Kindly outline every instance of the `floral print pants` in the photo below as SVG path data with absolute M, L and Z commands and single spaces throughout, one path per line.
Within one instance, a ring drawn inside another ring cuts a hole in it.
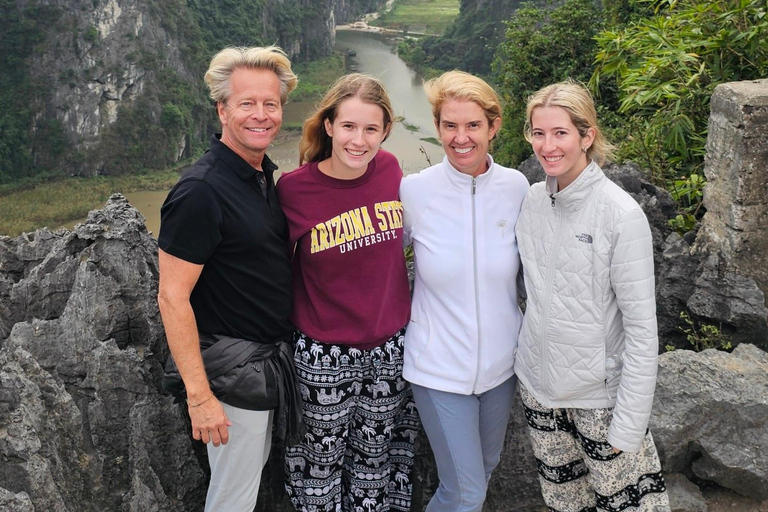
M 638 453 L 621 452 L 616 455 L 607 440 L 607 434 L 612 418 L 612 409 L 552 409 L 544 407 L 520 384 L 520 391 L 538 470 L 543 497 L 551 512 L 669 512 L 670 508 L 658 455 L 650 430 L 646 434 L 642 447 Z

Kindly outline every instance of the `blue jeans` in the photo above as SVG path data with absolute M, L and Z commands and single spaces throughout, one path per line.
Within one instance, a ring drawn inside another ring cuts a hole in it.
M 514 396 L 516 376 L 512 376 L 507 381 L 488 391 L 478 395 L 463 395 L 440 391 L 412 384 L 413 395 L 436 461 L 440 486 L 426 508 L 426 512 L 480 512 L 485 500 L 487 485 L 493 471 L 499 462 Z

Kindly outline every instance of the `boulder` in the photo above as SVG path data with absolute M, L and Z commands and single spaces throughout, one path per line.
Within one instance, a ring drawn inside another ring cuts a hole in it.
M 768 354 L 753 345 L 741 344 L 731 354 L 710 349 L 699 353 L 686 350 L 668 352 L 660 357 L 658 380 L 651 422 L 651 429 L 658 446 L 665 472 L 691 473 L 702 480 L 707 480 L 756 500 L 768 500 Z
M 665 474 L 665 479 L 671 507 L 671 512 L 707 512 L 707 504 L 703 495 L 699 488 L 687 479 L 683 474 L 676 473 Z

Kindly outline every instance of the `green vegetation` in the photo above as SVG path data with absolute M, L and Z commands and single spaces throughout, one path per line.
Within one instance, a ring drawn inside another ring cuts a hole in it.
M 680 214 L 669 223 L 680 232 L 691 230 L 704 212 L 700 205 L 705 181 L 702 175 L 711 94 L 717 84 L 729 81 L 759 78 L 768 74 L 768 8 L 764 0 L 628 0 L 618 3 L 606 1 L 603 7 L 594 0 L 567 0 L 561 4 L 524 4 L 509 21 L 505 41 L 497 50 L 493 68 L 499 89 L 507 101 L 506 120 L 495 147 L 500 162 L 514 165 L 531 152 L 522 135 L 525 99 L 540 87 L 569 77 L 588 84 L 597 99 L 600 119 L 611 140 L 619 144 L 618 161 L 633 160 L 649 171 L 652 182 L 669 190 L 678 203 Z
M 83 217 L 91 210 L 102 205 L 113 192 L 125 193 L 143 190 L 165 190 L 173 186 L 178 180 L 181 167 L 178 168 L 116 177 L 108 176 L 101 176 L 89 178 L 70 178 L 51 181 L 29 188 L 20 185 L 0 187 L 0 235 L 15 236 L 23 232 L 32 231 L 42 226 L 57 227 L 68 221 Z
M 47 84 L 36 83 L 29 74 L 26 62 L 33 55 L 41 52 L 47 27 L 55 24 L 61 13 L 57 7 L 31 4 L 21 7 L 13 0 L 0 0 L 0 98 L 0 184 L 27 176 L 33 168 L 37 174 L 51 173 L 51 163 L 65 151 L 62 124 L 46 120 L 38 121 L 39 130 L 35 130 L 35 113 L 41 110 L 40 99 Z
M 425 37 L 417 39 L 407 39 L 398 44 L 398 53 L 404 61 L 427 77 L 435 76 L 444 70 L 459 69 L 482 75 L 489 74 L 495 50 L 504 37 L 505 20 L 517 9 L 519 0 L 492 0 L 488 1 L 462 0 L 459 14 L 441 37 Z
M 507 23 L 506 40 L 498 47 L 493 67 L 496 82 L 506 105 L 503 126 L 494 145 L 494 157 L 501 162 L 516 165 L 531 154 L 530 144 L 523 137 L 526 102 L 528 97 L 542 87 L 569 78 L 584 82 L 589 81 L 593 68 L 592 63 L 597 47 L 594 37 L 604 24 L 604 13 L 595 0 L 567 0 L 563 3 L 548 2 L 542 5 L 525 3 L 515 12 Z M 607 89 L 602 100 L 608 100 L 611 95 Z
M 719 327 L 709 324 L 701 324 L 696 322 L 687 312 L 683 311 L 680 314 L 680 318 L 684 323 L 677 329 L 684 334 L 687 340 L 696 352 L 708 349 L 714 349 L 727 351 L 733 348 L 731 336 L 723 333 Z M 666 345 L 668 351 L 675 350 L 674 345 Z
M 445 30 L 454 20 L 459 13 L 460 0 L 395 0 L 390 11 L 382 15 L 378 19 L 370 21 L 371 25 L 407 32 L 434 34 L 442 34 Z
M 621 101 L 618 108 L 631 132 L 622 146 L 623 155 L 650 170 L 652 181 L 670 190 L 684 209 L 682 227 L 692 226 L 700 213 L 701 189 L 704 184 L 701 172 L 705 150 L 711 95 L 716 85 L 726 82 L 761 78 L 768 75 L 768 6 L 764 0 L 715 0 L 704 2 L 697 0 L 635 0 L 639 5 L 655 5 L 655 12 L 650 16 L 620 29 L 602 32 L 596 39 L 600 49 L 596 55 L 597 66 L 592 77 L 591 86 L 596 89 L 603 79 L 616 80 Z
M 297 87 L 290 97 L 290 101 L 315 101 L 319 100 L 333 82 L 341 76 L 345 74 L 345 67 L 344 56 L 336 53 L 328 57 L 317 61 L 295 63 L 292 67 L 299 78 L 299 82 Z

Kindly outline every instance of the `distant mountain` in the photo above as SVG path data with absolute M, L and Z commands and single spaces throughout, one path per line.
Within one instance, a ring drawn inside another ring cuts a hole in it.
M 353 20 L 357 15 L 377 8 L 383 0 L 0 0 L 0 149 L 0 184 L 31 176 L 70 174 L 80 175 L 119 174 L 141 168 L 165 168 L 206 143 L 215 120 L 201 80 L 211 55 L 225 46 L 280 44 L 295 62 L 325 57 L 333 50 L 335 24 Z

